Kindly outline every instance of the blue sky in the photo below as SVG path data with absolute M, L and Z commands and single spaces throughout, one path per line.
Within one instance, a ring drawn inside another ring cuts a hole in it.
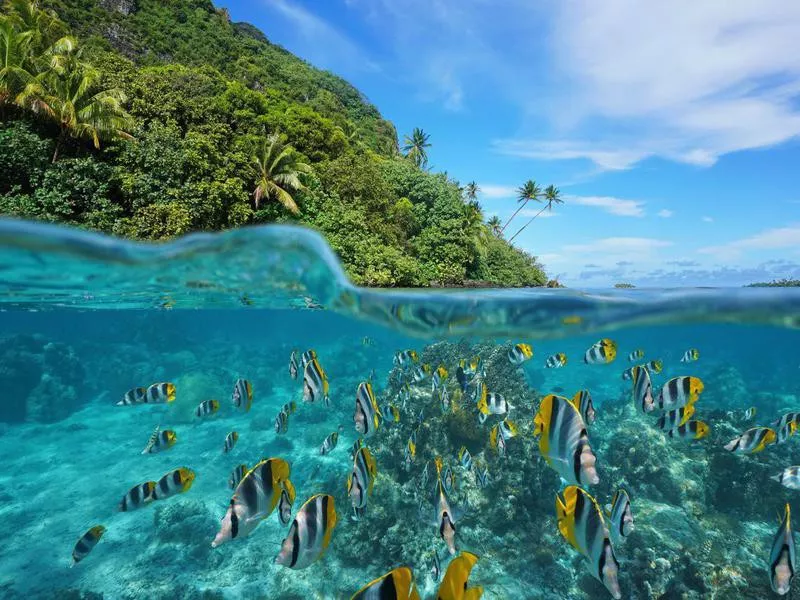
M 233 20 L 255 23 L 272 40 L 318 67 L 331 70 L 356 85 L 403 134 L 418 125 L 431 135 L 430 166 L 463 181 L 478 181 L 485 213 L 507 219 L 517 207 L 514 190 L 527 179 L 559 187 L 566 203 L 532 223 L 514 242 L 540 258 L 550 272 L 570 286 L 599 287 L 626 280 L 639 285 L 734 285 L 786 276 L 800 277 L 800 101 L 800 2 L 765 0 L 758 2 L 701 1 L 569 0 L 215 0 L 229 9 Z M 506 231 L 516 232 L 539 208 L 530 204 Z

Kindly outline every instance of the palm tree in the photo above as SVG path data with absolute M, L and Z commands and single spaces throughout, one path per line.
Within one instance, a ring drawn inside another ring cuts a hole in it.
M 495 236 L 500 236 L 501 232 L 502 221 L 500 219 L 496 214 L 487 221 L 487 225 Z
M 253 193 L 256 210 L 262 198 L 275 199 L 293 214 L 299 214 L 299 209 L 293 197 L 294 192 L 306 189 L 300 178 L 300 174 L 311 173 L 311 167 L 299 160 L 292 147 L 283 143 L 278 134 L 271 134 L 266 137 L 260 148 L 259 154 L 252 157 L 258 171 L 258 183 Z
M 479 254 L 485 249 L 487 238 L 487 228 L 483 221 L 483 214 L 480 204 L 476 201 L 471 201 L 463 206 L 461 213 L 461 227 L 464 235 L 472 244 Z
M 16 28 L 10 16 L 0 15 L 0 107 L 9 104 L 14 104 L 27 85 L 34 79 L 34 74 L 30 72 L 31 47 L 34 34 L 30 31 L 19 32 Z
M 534 200 L 539 201 L 539 195 L 541 194 L 541 190 L 533 180 L 528 180 L 525 184 L 517 189 L 518 199 L 520 206 L 512 215 L 501 229 L 501 234 L 510 223 L 522 209 L 526 206 L 529 201 Z
M 427 166 L 428 158 L 426 149 L 430 147 L 429 139 L 430 135 L 425 133 L 421 128 L 414 128 L 410 136 L 406 135 L 404 139 L 403 151 L 406 152 L 406 157 L 410 159 L 418 168 L 423 168 Z
M 480 190 L 478 184 L 473 180 L 467 184 L 464 188 L 464 193 L 467 199 L 471 201 L 475 201 Z
M 95 148 L 99 148 L 101 139 L 116 137 L 133 139 L 125 130 L 132 128 L 132 118 L 124 111 L 125 94 L 118 88 L 104 88 L 101 84 L 101 74 L 91 66 L 80 61 L 80 52 L 71 38 L 61 38 L 49 52 L 52 68 L 40 74 L 27 85 L 16 101 L 20 104 L 51 119 L 60 127 L 60 133 L 56 141 L 52 162 L 57 162 L 60 150 L 69 137 L 77 139 L 91 139 Z
M 519 230 L 509 239 L 509 244 L 516 237 L 545 210 L 552 210 L 552 204 L 563 204 L 563 201 L 560 195 L 560 191 L 553 185 L 549 185 L 545 190 L 545 194 L 544 199 L 546 203 L 544 207 L 535 215 Z

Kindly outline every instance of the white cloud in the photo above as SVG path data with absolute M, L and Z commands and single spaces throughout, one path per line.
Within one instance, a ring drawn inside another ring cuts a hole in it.
M 708 216 L 704 216 L 703 218 L 702 216 L 702 221 L 705 222 L 710 223 L 714 222 L 714 220 L 713 218 Z
M 564 246 L 564 250 L 574 253 L 579 253 L 592 252 L 594 257 L 601 256 L 610 256 L 625 255 L 633 256 L 650 253 L 655 250 L 674 245 L 671 241 L 647 238 L 625 237 L 610 237 L 592 241 L 585 244 L 568 245 Z
M 789 248 L 796 249 L 800 248 L 800 224 L 794 224 L 786 227 L 770 229 L 749 237 L 733 241 L 726 244 L 705 247 L 698 250 L 699 253 L 712 255 L 720 259 L 735 259 L 747 251 L 773 250 Z
M 537 219 L 546 218 L 550 218 L 554 217 L 559 216 L 559 214 L 551 211 L 546 210 L 542 210 L 542 207 L 534 205 L 536 207 L 532 209 L 524 209 L 520 211 L 519 215 L 529 217 L 534 217 L 538 215 Z
M 516 198 L 517 194 L 517 186 L 493 184 L 479 184 L 480 191 L 479 193 L 482 198 L 493 199 Z
M 670 210 L 666 209 L 661 209 L 657 214 L 658 217 L 665 218 L 669 218 L 673 216 L 674 212 Z
M 643 203 L 638 201 L 621 199 L 613 197 L 597 196 L 569 196 L 564 199 L 570 204 L 574 204 L 599 208 L 608 213 L 620 216 L 636 217 L 640 217 L 644 216 Z
M 652 155 L 700 166 L 710 166 L 723 154 L 781 143 L 800 135 L 800 54 L 796 50 L 800 32 L 800 2 L 781 0 L 746 1 L 712 0 L 655 0 L 647 3 L 636 0 L 567 0 L 556 4 L 555 26 L 549 37 L 556 60 L 555 69 L 562 74 L 561 101 L 552 102 L 551 121 L 562 125 L 552 137 L 498 141 L 497 148 L 506 153 L 541 159 L 588 159 L 604 169 L 624 169 Z M 601 132 L 602 142 L 597 142 L 597 132 Z M 530 109 L 541 112 L 541 104 Z

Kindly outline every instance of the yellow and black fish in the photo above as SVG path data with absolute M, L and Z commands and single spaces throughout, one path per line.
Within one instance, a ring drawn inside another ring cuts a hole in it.
M 448 377 L 448 371 L 443 365 L 439 365 L 433 373 L 432 378 L 432 392 L 435 392 L 440 386 Z
M 472 470 L 473 463 L 471 455 L 468 449 L 464 446 L 462 446 L 458 453 L 458 460 L 462 467 L 468 471 Z
M 405 368 L 414 363 L 418 362 L 419 358 L 418 353 L 414 350 L 405 350 L 399 352 L 394 356 L 393 360 L 393 364 L 398 367 Z
M 205 400 L 200 403 L 195 410 L 195 415 L 201 418 L 209 416 L 214 414 L 218 411 L 220 406 L 218 400 Z
M 235 383 L 231 399 L 233 405 L 236 409 L 244 412 L 248 412 L 252 406 L 253 394 L 252 387 L 249 381 L 239 378 Z
M 652 412 L 655 408 L 655 402 L 652 392 L 652 385 L 649 373 L 645 368 L 636 365 L 633 369 L 633 398 L 634 404 L 641 412 L 646 413 Z
M 223 448 L 223 452 L 227 454 L 232 451 L 238 440 L 239 436 L 238 432 L 232 431 L 226 435 Z
M 766 427 L 754 427 L 746 431 L 732 440 L 723 447 L 727 450 L 733 452 L 751 454 L 760 452 L 768 445 L 775 442 L 776 438 L 776 433 L 773 429 Z
M 339 433 L 338 431 L 334 431 L 326 437 L 322 444 L 320 448 L 319 454 L 324 456 L 328 454 L 333 451 L 336 447 L 338 443 Z
M 333 531 L 337 522 L 337 516 L 334 497 L 330 495 L 318 494 L 310 498 L 299 510 L 289 530 L 287 537 L 283 540 L 281 550 L 275 559 L 275 563 L 289 568 L 300 569 L 307 567 L 322 557 L 330 543 Z
M 628 361 L 630 362 L 634 362 L 638 360 L 641 360 L 644 356 L 644 350 L 640 349 L 637 349 L 633 351 L 628 355 Z
M 435 521 L 438 526 L 439 535 L 445 542 L 451 555 L 456 555 L 455 534 L 456 536 L 455 518 L 447 497 L 448 491 L 445 486 L 442 474 L 442 458 L 438 456 L 434 458 L 437 471 L 437 483 L 434 498 L 434 505 L 435 509 L 434 516 Z
M 409 567 L 402 566 L 394 569 L 388 573 L 368 583 L 352 596 L 351 600 L 420 600 L 420 596 L 415 583 L 413 573 Z
M 280 482 L 281 493 L 278 505 L 278 514 L 280 522 L 284 525 L 290 524 L 291 516 L 291 512 L 292 506 L 296 497 L 296 492 L 292 483 L 288 478 Z
M 627 493 L 624 489 L 619 489 L 612 498 L 612 502 L 605 507 L 605 516 L 610 520 L 610 530 L 612 538 L 615 542 L 621 540 L 630 535 L 634 528 L 634 522 L 632 514 L 630 499 Z
M 507 419 L 494 425 L 490 431 L 490 446 L 502 457 L 506 456 L 508 440 L 516 436 L 517 432 L 517 428 L 515 423 Z
M 701 439 L 707 436 L 711 430 L 707 423 L 697 420 L 691 420 L 668 431 L 667 434 L 670 438 L 675 438 L 691 440 Z
M 412 430 L 404 451 L 404 464 L 407 470 L 411 465 L 414 461 L 416 457 L 416 449 L 417 441 L 416 430 Z M 425 469 L 425 473 L 427 476 L 427 463 Z
M 73 561 L 71 566 L 73 567 L 85 558 L 94 548 L 107 530 L 103 525 L 98 525 L 93 527 L 81 536 L 75 545 L 72 554 Z
M 533 357 L 533 350 L 532 345 L 520 343 L 514 345 L 508 352 L 507 356 L 512 365 L 519 365 Z
M 572 403 L 581 415 L 587 425 L 591 425 L 595 422 L 596 416 L 596 412 L 594 408 L 591 395 L 588 389 L 578 391 L 571 401 Z
M 155 485 L 152 496 L 154 500 L 160 500 L 165 499 L 174 495 L 188 491 L 191 487 L 195 478 L 195 473 L 186 467 L 182 467 L 173 470 L 162 476 Z
M 354 459 L 353 470 L 347 480 L 347 492 L 352 504 L 354 513 L 353 520 L 360 520 L 365 514 L 368 498 L 372 493 L 375 479 L 377 476 L 377 466 L 375 460 L 367 448 L 363 447 L 357 451 Z
M 115 404 L 118 406 L 125 406 L 137 404 L 141 404 L 146 402 L 145 398 L 147 390 L 142 387 L 137 387 L 129 390 L 123 397 L 124 398 Z
M 483 366 L 481 356 L 475 356 L 468 360 L 464 359 L 460 360 L 459 364 L 466 375 L 472 377 L 483 374 Z
M 370 437 L 379 428 L 382 417 L 370 381 L 359 383 L 356 395 L 356 406 L 353 418 L 357 432 L 366 437 Z
M 317 354 L 315 350 L 311 349 L 305 351 L 301 356 L 301 368 L 304 370 L 311 361 L 317 358 Z
M 589 493 L 577 486 L 571 485 L 564 489 L 562 495 L 556 494 L 556 511 L 559 532 L 574 548 L 589 560 L 590 573 L 602 583 L 615 599 L 619 600 L 622 596 L 618 580 L 619 564 L 615 556 L 603 514 L 598 503 Z
M 293 380 L 297 379 L 299 367 L 297 360 L 296 351 L 293 349 L 290 355 L 289 368 L 289 372 L 290 376 Z
M 665 432 L 670 431 L 686 423 L 695 411 L 694 405 L 690 404 L 667 412 L 660 417 L 656 423 L 656 427 Z
M 699 360 L 699 351 L 696 349 L 688 349 L 684 354 L 680 360 L 680 362 L 693 362 Z
M 247 465 L 243 463 L 235 467 L 231 473 L 228 481 L 228 485 L 230 489 L 235 489 L 244 476 L 248 471 Z
M 472 569 L 479 559 L 478 556 L 470 552 L 462 551 L 458 556 L 451 561 L 440 585 L 436 596 L 437 600 L 479 600 L 483 594 L 483 586 L 468 587 L 468 581 Z
M 417 366 L 411 370 L 409 375 L 411 380 L 415 383 L 420 383 L 430 375 L 432 371 L 430 365 L 426 364 L 421 365 Z
M 558 353 L 553 355 L 552 355 L 546 359 L 545 366 L 547 368 L 561 368 L 565 366 L 568 361 L 566 353 Z
M 584 363 L 589 364 L 609 364 L 615 360 L 617 353 L 617 344 L 612 340 L 606 338 L 598 341 L 589 348 L 584 355 Z
M 372 338 L 368 336 L 364 336 L 362 339 L 362 346 L 366 347 L 370 347 L 374 346 L 375 342 Z
M 695 403 L 698 399 L 704 388 L 703 382 L 698 377 L 680 376 L 669 380 L 663 385 L 659 394 L 655 401 L 655 406 L 660 410 L 667 411 L 676 409 L 686 405 Z
M 119 510 L 123 512 L 134 510 L 139 508 L 147 504 L 153 500 L 153 494 L 156 484 L 153 480 L 144 483 L 136 485 L 127 492 L 118 505 Z
M 794 537 L 791 522 L 790 505 L 786 503 L 784 515 L 779 528 L 773 538 L 770 554 L 769 565 L 770 584 L 773 591 L 780 595 L 789 593 L 792 581 L 796 573 L 796 553 Z
M 148 442 L 141 454 L 151 454 L 160 452 L 173 446 L 177 440 L 177 436 L 175 432 L 171 430 L 160 431 L 160 427 L 156 426 L 148 441 Z
M 274 427 L 276 434 L 284 434 L 288 431 L 289 421 L 289 413 L 282 409 L 281 409 L 276 416 L 274 423 Z
M 151 385 L 146 390 L 144 402 L 150 404 L 170 403 L 175 401 L 176 395 L 176 389 L 174 384 L 168 382 L 166 383 L 159 383 Z
M 590 446 L 586 426 L 580 413 L 568 399 L 553 394 L 543 397 L 534 420 L 534 435 L 539 438 L 539 451 L 549 465 L 566 481 L 583 486 L 595 485 L 600 482 L 595 467 L 596 459 Z
M 487 392 L 486 385 L 479 384 L 481 396 L 478 398 L 477 407 L 480 412 L 485 415 L 493 414 L 494 415 L 507 415 L 513 408 L 501 394 Z
M 329 385 L 327 377 L 324 371 L 315 357 L 307 363 L 304 369 L 303 398 L 305 402 L 315 402 L 320 399 L 325 406 L 329 406 L 330 402 L 329 397 Z

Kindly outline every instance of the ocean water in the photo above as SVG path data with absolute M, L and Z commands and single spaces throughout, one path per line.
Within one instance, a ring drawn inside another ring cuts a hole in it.
M 52 227 L 0 220 L 0 457 L 0 598 L 170 599 L 175 598 L 349 598 L 366 583 L 400 566 L 411 567 L 421 598 L 434 598 L 452 558 L 435 518 L 436 456 L 456 477 L 448 498 L 455 520 L 457 551 L 478 555 L 468 586 L 482 586 L 484 598 L 588 599 L 613 597 L 592 572 L 594 566 L 559 533 L 555 498 L 567 485 L 543 456 L 533 422 L 545 396 L 590 390 L 597 418 L 586 426 L 600 481 L 582 486 L 603 508 L 620 488 L 628 493 L 635 527 L 625 539 L 609 538 L 619 565 L 620 597 L 640 599 L 777 598 L 771 587 L 771 548 L 787 503 L 800 512 L 800 493 L 773 479 L 787 467 L 800 465 L 800 434 L 751 454 L 729 452 L 724 446 L 751 427 L 766 426 L 800 406 L 800 294 L 779 289 L 703 290 L 388 292 L 352 288 L 322 239 L 302 229 L 275 227 L 198 236 L 167 245 L 146 247 Z M 333 496 L 337 518 L 324 554 L 303 570 L 274 564 L 290 526 L 271 513 L 248 535 L 211 547 L 234 493 L 227 484 L 234 467 L 273 457 L 287 460 L 296 494 L 291 517 L 316 493 Z M 620 376 L 626 368 L 658 358 L 664 369 L 651 375 L 655 395 L 673 377 L 691 376 L 704 383 L 692 418 L 711 428 L 703 439 L 672 437 L 655 427 L 660 411 L 644 414 L 632 400 L 633 384 Z M 357 387 L 369 379 L 385 418 L 364 443 L 375 459 L 377 473 L 363 518 L 355 520 L 346 482 L 353 469 L 351 446 L 361 437 L 354 425 Z M 117 507 L 130 488 L 181 467 L 195 473 L 190 489 L 123 513 Z M 481 425 L 474 395 L 477 380 L 511 404 L 508 417 L 517 429 L 501 457 L 489 438 L 503 417 L 492 415 Z M 429 377 L 411 385 L 405 404 L 400 393 L 410 371 L 393 364 L 396 352 L 416 349 L 420 365 L 445 366 L 452 404 L 444 410 Z M 313 349 L 328 379 L 330 404 L 303 402 L 303 374 L 289 376 L 289 355 Z M 116 406 L 129 389 L 161 382 L 175 384 L 174 402 Z M 99 524 L 107 529 L 92 551 L 71 569 L 73 547 L 86 531 Z M 618 356 L 608 364 L 584 364 L 585 352 L 602 338 L 615 341 Z M 484 371 L 459 398 L 458 362 L 480 355 Z M 178 442 L 159 453 L 141 454 L 155 426 L 176 432 Z M 232 391 L 239 377 L 252 385 L 252 407 L 246 413 L 232 405 Z M 516 343 L 531 344 L 534 356 L 518 366 L 509 362 L 508 351 Z M 295 402 L 286 433 L 276 433 L 274 423 L 282 406 Z M 220 410 L 208 419 L 194 416 L 199 402 L 218 399 Z M 340 431 L 337 448 L 321 457 L 319 445 L 333 431 Z M 416 456 L 408 467 L 403 456 L 411 433 L 416 431 Z M 546 359 L 561 352 L 569 358 L 564 368 L 546 369 Z M 457 453 L 466 446 L 477 469 L 461 466 Z M 227 433 L 237 431 L 238 441 L 229 453 L 222 452 Z M 680 362 L 690 348 L 700 351 L 697 361 Z M 643 359 L 627 360 L 637 348 L 645 351 Z M 484 467 L 489 478 L 484 488 L 477 477 Z M 389 403 L 399 410 L 399 422 L 390 417 Z M 441 575 L 433 573 L 434 555 L 439 559 Z

